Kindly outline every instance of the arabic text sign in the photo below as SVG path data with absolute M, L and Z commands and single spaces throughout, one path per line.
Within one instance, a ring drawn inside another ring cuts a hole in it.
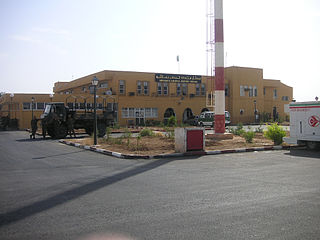
M 187 75 L 169 74 L 162 74 L 158 73 L 156 74 L 155 75 L 155 81 L 157 82 L 161 82 L 178 83 L 201 83 L 201 78 L 203 78 L 199 75 Z

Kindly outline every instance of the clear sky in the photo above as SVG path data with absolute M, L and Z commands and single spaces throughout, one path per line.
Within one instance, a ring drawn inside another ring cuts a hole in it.
M 112 70 L 178 73 L 178 65 L 175 56 L 180 55 L 180 74 L 206 74 L 206 0 L 0 0 L 0 92 L 51 93 L 54 82 L 61 81 L 68 81 L 103 70 Z M 284 83 L 294 88 L 294 98 L 299 101 L 314 100 L 315 96 L 320 96 L 320 0 L 224 0 L 224 32 L 226 60 L 225 66 L 255 67 L 264 69 L 264 78 L 280 80 Z

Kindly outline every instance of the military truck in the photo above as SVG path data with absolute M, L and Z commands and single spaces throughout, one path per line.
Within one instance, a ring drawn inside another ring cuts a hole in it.
M 90 135 L 93 133 L 94 127 L 94 113 L 92 112 L 79 113 L 74 110 L 70 109 L 61 102 L 54 103 L 48 103 L 45 108 L 44 112 L 41 116 L 41 122 L 43 134 L 44 138 L 47 132 L 51 137 L 57 139 L 66 137 L 68 133 L 68 122 L 72 117 L 73 125 L 74 129 L 85 129 L 85 132 Z M 108 110 L 104 109 L 101 114 L 97 114 L 97 132 L 99 137 L 103 137 L 106 132 L 106 127 L 111 126 L 114 122 L 115 117 L 114 110 Z

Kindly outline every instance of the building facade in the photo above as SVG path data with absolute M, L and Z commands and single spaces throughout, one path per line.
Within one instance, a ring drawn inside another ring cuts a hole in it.
M 94 76 L 99 79 L 97 104 L 99 111 L 106 108 L 115 110 L 117 117 L 116 121 L 120 126 L 131 125 L 142 125 L 154 122 L 163 122 L 173 114 L 180 124 L 205 110 L 213 110 L 214 98 L 210 93 L 214 91 L 214 77 L 193 75 L 116 71 L 105 70 L 68 82 L 56 82 L 53 88 L 54 95 L 44 94 L 15 94 L 11 96 L 7 93 L 0 98 L 1 115 L 19 119 L 19 128 L 29 128 L 32 114 L 39 118 L 47 102 L 63 102 L 71 108 L 80 111 L 91 111 L 93 107 L 93 98 L 91 82 Z M 277 80 L 263 79 L 263 70 L 254 68 L 228 67 L 225 71 L 225 102 L 226 110 L 230 112 L 232 123 L 250 123 L 262 120 L 262 116 L 277 119 L 286 119 L 288 115 L 284 114 L 284 105 L 292 101 L 293 89 Z

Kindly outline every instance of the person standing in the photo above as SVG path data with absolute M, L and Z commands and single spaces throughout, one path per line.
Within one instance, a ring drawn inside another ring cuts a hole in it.
M 35 116 L 34 116 L 32 120 L 31 121 L 31 132 L 30 139 L 33 139 L 31 138 L 35 139 L 35 135 L 37 130 L 37 121 L 38 121 Z
M 73 133 L 74 137 L 76 137 L 76 135 L 74 129 L 74 120 L 71 114 L 68 114 L 67 123 L 68 133 L 70 136 L 71 138 Z

